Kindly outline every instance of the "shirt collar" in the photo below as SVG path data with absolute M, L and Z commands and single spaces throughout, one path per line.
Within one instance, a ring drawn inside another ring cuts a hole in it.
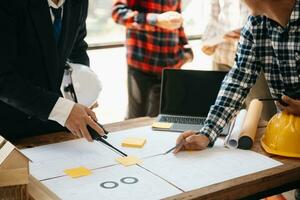
M 292 22 L 296 21 L 300 19 L 300 0 L 296 0 L 295 5 L 295 7 L 292 13 L 290 18 L 290 22 Z
M 54 4 L 52 0 L 48 0 L 49 7 L 52 7 L 57 9 L 58 8 L 59 8 L 64 4 L 65 0 L 59 0 L 58 5 L 55 4 L 55 2 Z

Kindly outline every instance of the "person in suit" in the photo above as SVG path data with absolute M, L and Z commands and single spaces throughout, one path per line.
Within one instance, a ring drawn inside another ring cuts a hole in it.
M 39 134 L 65 130 L 65 127 L 74 134 L 80 137 L 84 137 L 90 141 L 92 140 L 87 129 L 87 125 L 93 128 L 102 136 L 103 130 L 95 123 L 96 117 L 95 113 L 89 108 L 62 97 L 60 87 L 66 62 L 78 63 L 89 66 L 89 59 L 86 52 L 87 45 L 84 39 L 86 35 L 86 28 L 85 21 L 87 16 L 88 0 L 10 0 L 0 2 L 0 61 L 0 135 L 12 140 Z

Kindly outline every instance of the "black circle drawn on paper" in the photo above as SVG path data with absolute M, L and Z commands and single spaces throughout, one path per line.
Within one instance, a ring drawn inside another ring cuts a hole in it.
M 120 180 L 120 181 L 125 184 L 134 184 L 138 182 L 139 180 L 137 178 L 133 177 L 125 177 Z
M 112 181 L 107 181 L 102 183 L 101 182 L 100 186 L 105 189 L 113 189 L 119 186 L 120 185 L 116 182 Z

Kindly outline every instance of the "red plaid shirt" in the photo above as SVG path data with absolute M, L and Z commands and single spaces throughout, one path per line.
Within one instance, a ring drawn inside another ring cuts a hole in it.
M 188 42 L 182 27 L 176 30 L 172 30 L 172 31 L 160 28 L 151 23 L 150 18 L 154 16 L 153 13 L 160 14 L 169 11 L 174 11 L 181 12 L 181 0 L 161 0 L 159 4 L 157 0 L 137 0 L 136 5 L 131 8 L 128 7 L 129 0 L 115 0 L 112 15 L 113 19 L 118 23 L 126 26 L 126 38 L 127 58 L 128 66 L 149 73 L 161 74 L 163 68 L 169 67 L 170 68 L 179 68 L 185 63 L 184 54 L 184 50 L 183 46 Z

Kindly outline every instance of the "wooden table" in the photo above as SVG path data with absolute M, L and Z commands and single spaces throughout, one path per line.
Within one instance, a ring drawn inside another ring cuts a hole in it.
M 293 159 L 270 155 L 265 152 L 261 147 L 259 141 L 263 133 L 264 128 L 259 128 L 254 145 L 252 148 L 253 151 L 266 155 L 283 163 L 283 165 L 271 169 L 245 176 L 233 179 L 227 181 L 191 191 L 167 198 L 168 199 L 203 199 L 207 200 L 212 199 L 257 199 L 290 190 L 296 188 L 300 188 L 300 159 Z M 23 148 L 32 147 L 75 139 L 74 135 L 63 132 L 39 136 L 17 141 L 15 143 L 16 147 Z M 154 121 L 150 118 L 139 118 L 137 119 L 129 120 L 122 122 L 105 125 L 105 127 L 109 132 L 113 132 L 127 129 L 149 125 Z M 32 177 L 31 178 L 29 187 L 29 191 L 32 199 L 51 199 L 58 199 L 55 195 Z

